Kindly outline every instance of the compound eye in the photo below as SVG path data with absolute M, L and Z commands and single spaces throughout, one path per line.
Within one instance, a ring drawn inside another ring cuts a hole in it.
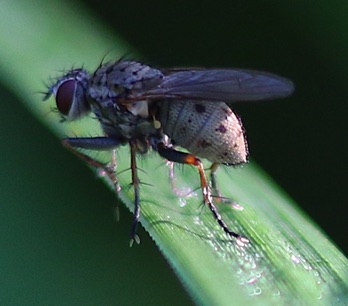
M 57 90 L 56 97 L 56 104 L 58 109 L 60 113 L 66 116 L 68 116 L 75 99 L 75 94 L 76 90 L 77 82 L 75 79 L 65 80 L 62 84 L 60 84 Z

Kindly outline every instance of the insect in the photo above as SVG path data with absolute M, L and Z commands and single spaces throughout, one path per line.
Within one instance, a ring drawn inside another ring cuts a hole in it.
M 230 229 L 219 213 L 214 203 L 212 190 L 216 189 L 215 172 L 219 164 L 235 165 L 247 162 L 248 154 L 247 144 L 241 122 L 231 109 L 230 104 L 235 102 L 256 101 L 286 97 L 293 92 L 294 87 L 291 81 L 276 75 L 259 71 L 236 69 L 156 69 L 136 61 L 120 60 L 114 62 L 102 63 L 92 75 L 83 68 L 70 70 L 49 86 L 44 98 L 45 101 L 53 94 L 55 98 L 57 109 L 64 119 L 75 120 L 92 113 L 96 116 L 105 135 L 98 137 L 82 137 L 66 138 L 62 140 L 63 145 L 92 166 L 103 169 L 117 187 L 116 172 L 102 163 L 82 153 L 77 149 L 112 150 L 122 145 L 130 145 L 130 165 L 134 195 L 134 217 L 131 229 L 131 241 L 140 242 L 136 232 L 140 214 L 139 178 L 137 172 L 136 155 L 146 153 L 151 148 L 168 161 L 196 166 L 199 174 L 204 204 L 208 206 L 214 217 L 224 232 L 233 238 L 244 238 Z M 205 173 L 202 162 L 199 158 L 205 158 L 212 162 L 210 182 Z M 188 153 L 177 150 L 177 146 L 187 149 Z

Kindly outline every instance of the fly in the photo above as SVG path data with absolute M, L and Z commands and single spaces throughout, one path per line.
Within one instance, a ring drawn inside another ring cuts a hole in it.
M 240 69 L 156 69 L 136 61 L 121 60 L 102 64 L 91 74 L 83 68 L 70 70 L 49 87 L 44 98 L 45 101 L 53 94 L 55 98 L 57 109 L 64 119 L 75 120 L 93 113 L 101 125 L 104 135 L 97 137 L 70 137 L 62 140 L 63 145 L 90 165 L 103 170 L 112 181 L 117 192 L 117 178 L 114 170 L 100 162 L 82 153 L 77 149 L 112 150 L 122 145 L 129 145 L 132 182 L 134 190 L 134 217 L 131 229 L 131 243 L 140 241 L 136 231 L 140 215 L 139 179 L 137 172 L 136 155 L 146 153 L 151 148 L 168 161 L 196 166 L 199 174 L 204 204 L 208 206 L 214 217 L 224 232 L 231 237 L 248 241 L 244 237 L 230 229 L 219 213 L 213 201 L 212 190 L 216 190 L 215 172 L 219 164 L 236 165 L 247 162 L 248 154 L 247 144 L 242 123 L 229 106 L 234 102 L 255 101 L 282 98 L 290 95 L 294 89 L 293 82 L 276 75 L 259 71 Z M 206 175 L 200 158 L 206 158 L 212 163 L 210 181 Z M 178 151 L 177 146 L 187 149 L 189 153 Z

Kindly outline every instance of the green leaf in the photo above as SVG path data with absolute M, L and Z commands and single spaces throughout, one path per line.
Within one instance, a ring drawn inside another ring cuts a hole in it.
M 138 158 L 141 181 L 142 224 L 149 233 L 194 299 L 197 303 L 209 305 L 255 305 L 320 304 L 327 305 L 348 303 L 348 261 L 328 239 L 275 184 L 267 175 L 252 162 L 242 167 L 220 169 L 218 175 L 219 188 L 224 196 L 233 199 L 238 204 L 217 203 L 220 213 L 230 228 L 250 239 L 250 244 L 237 243 L 225 235 L 207 208 L 200 208 L 202 199 L 199 188 L 199 177 L 195 168 L 188 166 L 174 168 L 175 173 L 173 181 L 169 180 L 169 166 L 155 154 L 149 154 L 144 158 Z M 17 1 L 3 3 L 0 15 L 0 28 L 12 31 L 1 31 L 0 36 L 1 53 L 2 71 L 2 82 L 21 98 L 37 117 L 42 120 L 59 135 L 81 135 L 100 134 L 100 128 L 91 117 L 76 123 L 61 124 L 57 115 L 50 110 L 54 102 L 46 103 L 41 102 L 41 96 L 31 94 L 43 87 L 42 81 L 60 68 L 68 68 L 82 60 L 87 69 L 93 70 L 108 49 L 113 51 L 106 58 L 117 58 L 130 50 L 125 42 L 105 28 L 83 9 L 52 1 L 44 4 L 37 1 Z M 117 153 L 119 178 L 122 187 L 120 198 L 132 211 L 133 207 L 133 192 L 129 187 L 130 179 L 129 166 L 129 148 L 120 148 Z M 107 159 L 111 156 L 101 154 L 97 157 Z

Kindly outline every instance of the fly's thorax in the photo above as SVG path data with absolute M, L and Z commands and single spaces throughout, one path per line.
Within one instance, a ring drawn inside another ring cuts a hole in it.
M 161 82 L 163 76 L 161 72 L 146 65 L 132 61 L 120 61 L 113 63 L 107 63 L 99 67 L 90 79 L 88 90 L 88 98 L 93 112 L 100 122 L 104 131 L 108 135 L 128 140 L 129 139 L 139 138 L 156 132 L 152 122 L 149 118 L 149 110 L 148 101 L 143 100 L 134 102 L 120 103 L 122 99 L 127 100 L 128 95 L 134 94 L 145 91 L 149 88 L 152 88 Z
M 90 102 L 92 111 L 96 116 L 100 123 L 105 134 L 109 136 L 115 137 L 120 140 L 123 139 L 126 141 L 131 139 L 145 137 L 148 135 L 156 133 L 156 130 L 153 125 L 153 121 L 148 117 L 148 105 L 146 101 L 135 102 L 131 105 L 120 105 L 113 102 L 111 98 L 109 101 L 103 101 L 103 103 L 98 103 L 94 101 Z
M 159 119 L 165 134 L 166 134 L 178 145 L 186 149 L 191 153 L 199 157 L 205 158 L 212 162 L 230 164 L 238 164 L 246 162 L 248 153 L 246 141 L 241 121 L 237 117 L 228 105 L 223 102 L 219 102 L 187 100 L 167 100 L 160 104 L 159 111 Z
M 92 99 L 100 101 L 110 98 L 118 99 L 119 98 L 123 98 L 130 94 L 135 94 L 139 92 L 143 92 L 160 84 L 163 78 L 162 72 L 158 70 L 137 62 L 131 61 L 120 61 L 113 63 L 106 63 L 98 68 L 90 79 L 89 90 L 88 94 Z

